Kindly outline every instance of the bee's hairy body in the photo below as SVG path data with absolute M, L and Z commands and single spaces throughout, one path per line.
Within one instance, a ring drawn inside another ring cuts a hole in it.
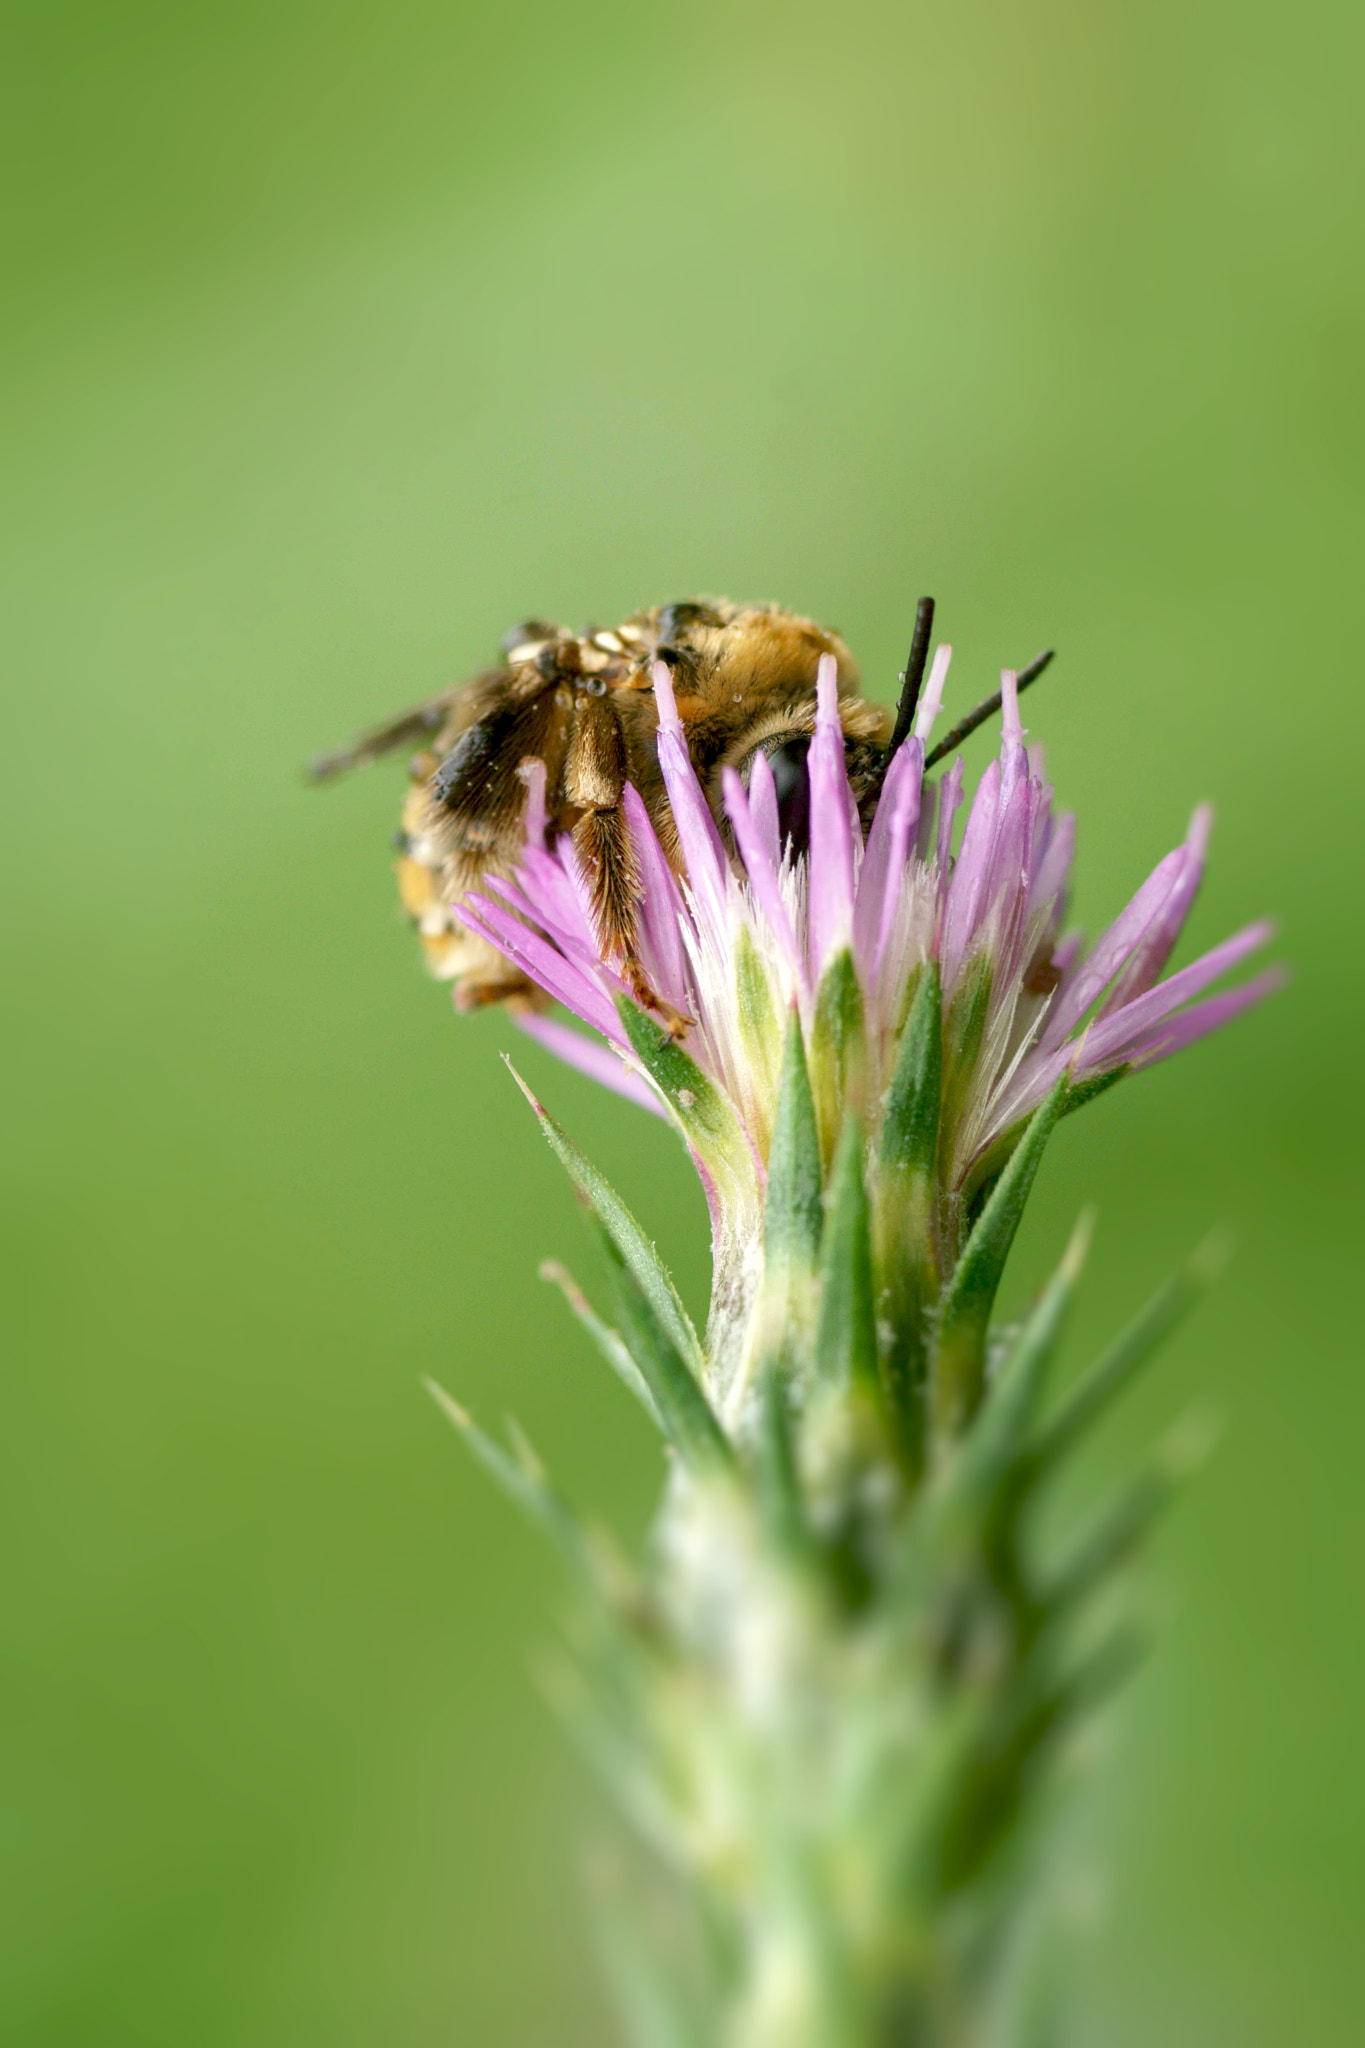
M 533 757 L 545 763 L 548 834 L 571 837 L 588 881 L 599 942 L 642 1002 L 653 1002 L 635 958 L 639 876 L 621 801 L 627 781 L 638 791 L 669 859 L 680 866 L 676 834 L 659 767 L 652 664 L 662 659 L 672 671 L 677 708 L 696 771 L 722 829 L 721 772 L 729 765 L 745 776 L 756 753 L 805 748 L 814 726 L 817 666 L 822 655 L 835 656 L 850 781 L 874 795 L 891 727 L 890 713 L 858 697 L 858 671 L 839 635 L 776 606 L 697 600 L 640 611 L 612 630 L 571 631 L 540 621 L 527 621 L 504 640 L 504 662 L 315 764 L 321 778 L 420 738 L 403 813 L 398 878 L 403 906 L 416 924 L 432 972 L 455 983 L 456 1001 L 466 1009 L 497 1001 L 539 1006 L 546 1000 L 485 939 L 463 927 L 453 900 L 493 876 L 510 876 L 517 866 L 525 835 L 527 792 L 521 764 Z

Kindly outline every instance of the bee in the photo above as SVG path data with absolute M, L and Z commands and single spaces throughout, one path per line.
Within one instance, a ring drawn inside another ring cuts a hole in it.
M 861 697 L 858 669 L 841 635 L 776 605 L 697 599 L 641 610 L 610 630 L 569 628 L 529 619 L 504 636 L 500 663 L 315 761 L 309 773 L 319 782 L 415 742 L 397 846 L 399 895 L 436 977 L 453 981 L 456 1005 L 543 1008 L 549 999 L 459 917 L 458 898 L 493 876 L 511 877 L 524 844 L 527 798 L 524 764 L 533 757 L 544 763 L 548 837 L 570 837 L 587 883 L 598 945 L 638 1000 L 681 1028 L 650 991 L 636 952 L 641 880 L 621 801 L 627 781 L 635 786 L 670 862 L 683 865 L 657 755 L 658 718 L 650 671 L 657 660 L 668 666 L 691 759 L 723 837 L 730 834 L 721 803 L 723 769 L 731 766 L 746 783 L 757 754 L 766 754 L 777 787 L 781 831 L 799 854 L 807 843 L 809 791 L 805 762 L 815 724 L 817 667 L 823 655 L 835 657 L 848 778 L 859 809 L 869 817 L 892 753 L 908 734 L 927 654 L 934 604 L 922 599 L 897 714 Z M 953 745 L 999 702 L 997 695 L 948 736 Z

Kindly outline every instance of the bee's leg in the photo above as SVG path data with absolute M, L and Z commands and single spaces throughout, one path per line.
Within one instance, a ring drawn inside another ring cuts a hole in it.
M 581 813 L 572 835 L 590 880 L 592 916 L 598 943 L 604 957 L 625 960 L 635 953 L 637 914 L 641 890 L 639 874 L 620 806 L 626 777 L 626 747 L 619 717 L 607 691 L 600 688 L 577 691 L 564 771 L 563 791 L 567 803 Z
M 659 1017 L 673 1036 L 681 1036 L 689 1022 L 654 994 L 638 958 L 638 909 L 642 893 L 639 869 L 621 805 L 626 775 L 626 745 L 618 713 L 608 693 L 593 694 L 590 687 L 578 695 L 564 770 L 564 794 L 568 803 L 582 812 L 572 836 L 589 878 L 591 912 L 602 957 L 613 961 L 635 999 Z
M 350 746 L 315 758 L 306 771 L 310 780 L 322 783 L 413 741 L 427 739 L 446 724 L 459 691 L 452 690 L 360 735 Z
M 401 905 L 416 928 L 430 974 L 440 980 L 452 982 L 455 1003 L 460 1010 L 471 1010 L 502 1001 L 516 1007 L 545 1007 L 549 1000 L 525 975 L 486 939 L 459 920 L 441 867 L 418 860 L 410 850 L 403 852 L 396 864 Z
M 637 915 L 640 892 L 638 870 L 620 806 L 586 809 L 573 830 L 574 844 L 590 880 L 592 920 L 603 957 L 628 966 L 633 963 L 637 933 Z
M 537 1013 L 549 1008 L 551 998 L 524 975 L 514 972 L 499 972 L 495 967 L 490 973 L 466 972 L 455 978 L 453 994 L 456 1008 L 465 1014 L 502 1003 L 515 1013 Z

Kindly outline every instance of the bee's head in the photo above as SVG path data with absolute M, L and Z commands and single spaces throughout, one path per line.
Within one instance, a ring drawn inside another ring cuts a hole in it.
M 809 729 L 770 732 L 736 764 L 741 781 L 748 789 L 757 757 L 764 756 L 775 785 L 778 807 L 779 843 L 794 859 L 808 852 L 810 841 L 810 792 L 809 755 L 813 734 Z M 885 747 L 877 738 L 844 732 L 845 763 L 851 791 L 861 815 L 875 807 L 885 759 Z M 870 815 L 863 815 L 864 830 L 870 823 Z

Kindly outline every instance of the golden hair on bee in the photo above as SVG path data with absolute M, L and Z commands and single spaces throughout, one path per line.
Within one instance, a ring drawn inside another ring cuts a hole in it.
M 834 656 L 851 788 L 869 815 L 891 756 L 909 729 L 927 652 L 933 601 L 922 601 L 897 716 L 861 697 L 857 666 L 839 634 L 776 605 L 696 599 L 639 611 L 612 629 L 571 630 L 542 620 L 526 620 L 504 637 L 501 662 L 316 761 L 310 773 L 320 781 L 414 742 L 396 864 L 401 904 L 416 925 L 431 971 L 452 982 L 463 1009 L 496 1002 L 540 1008 L 549 1000 L 482 937 L 461 924 L 455 899 L 492 876 L 511 877 L 524 843 L 527 800 L 523 763 L 543 762 L 548 836 L 570 836 L 587 877 L 598 944 L 642 1003 L 661 1011 L 637 962 L 638 870 L 621 800 L 628 781 L 638 791 L 669 860 L 680 866 L 676 833 L 659 766 L 652 666 L 662 660 L 672 671 L 677 709 L 695 768 L 723 834 L 722 773 L 731 766 L 745 782 L 759 752 L 767 756 L 777 783 L 783 832 L 800 851 L 807 837 L 805 756 L 814 730 L 817 668 L 822 656 Z M 971 715 L 978 723 L 998 697 Z

